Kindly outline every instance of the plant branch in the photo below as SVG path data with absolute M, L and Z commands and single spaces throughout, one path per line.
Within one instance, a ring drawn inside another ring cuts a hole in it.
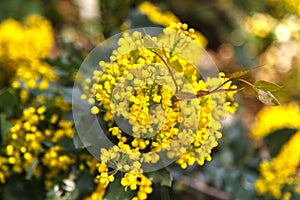
M 243 79 L 235 79 L 238 80 L 252 87 L 253 88 L 255 88 L 255 85 L 254 85 L 248 81 L 247 81 Z
M 149 50 L 158 56 L 163 62 L 166 66 L 168 70 L 168 71 L 170 74 L 175 85 L 176 90 L 175 94 L 179 93 L 178 92 L 178 86 L 176 82 L 175 78 L 172 73 L 170 67 L 167 62 L 163 57 L 153 50 Z
M 208 195 L 212 197 L 214 197 L 221 200 L 230 200 L 230 198 L 229 194 L 216 188 L 209 186 L 203 182 L 201 182 L 201 181 L 186 177 L 181 177 L 179 181 L 179 182 L 197 190 Z

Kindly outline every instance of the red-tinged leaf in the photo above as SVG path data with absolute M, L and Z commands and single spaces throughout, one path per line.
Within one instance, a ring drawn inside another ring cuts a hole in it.
M 198 98 L 206 95 L 210 94 L 210 91 L 200 90 L 198 91 L 197 92 L 197 96 Z

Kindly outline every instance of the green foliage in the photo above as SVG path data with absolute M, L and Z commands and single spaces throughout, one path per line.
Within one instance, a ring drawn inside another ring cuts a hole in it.
M 131 188 L 124 189 L 124 188 L 120 183 L 121 177 L 119 176 L 115 178 L 114 182 L 111 183 L 108 188 L 105 195 L 104 199 L 110 200 L 116 200 L 120 199 L 129 200 L 133 197 L 135 196 L 135 194 L 134 192 L 129 189 Z
M 162 168 L 162 169 L 152 172 L 147 173 L 147 175 L 149 178 L 149 179 L 153 181 L 153 183 L 157 184 L 161 186 L 165 186 L 170 187 L 172 186 L 173 178 L 171 172 L 167 169 L 169 168 Z
M 256 81 L 255 83 L 255 87 L 258 89 L 263 89 L 261 90 L 273 92 L 277 91 L 282 87 L 278 85 L 277 84 L 266 81 L 260 80 L 261 81 Z
M 3 145 L 5 144 L 6 140 L 6 134 L 12 126 L 7 120 L 6 122 L 6 115 L 2 113 L 1 115 L 0 113 L 0 134 L 1 132 L 0 137 L 0 144 Z
M 4 0 L 0 1 L 0 21 L 1 21 L 7 18 L 12 17 L 16 19 L 21 20 L 26 16 L 34 13 L 38 14 L 42 13 L 42 1 L 34 0 L 22 1 L 24 0 Z
M 1 112 L 5 113 L 6 117 L 18 116 L 19 115 L 18 111 L 20 106 L 18 102 L 19 100 L 17 96 L 16 95 L 15 91 L 8 89 L 2 89 L 0 92 L 0 103 L 1 101 L 0 108 L 0 112 Z
M 279 152 L 282 146 L 289 140 L 291 136 L 297 132 L 297 129 L 296 129 L 287 128 L 283 129 L 275 131 L 269 135 L 265 138 L 264 139 L 269 151 L 271 156 L 273 157 L 277 155 Z

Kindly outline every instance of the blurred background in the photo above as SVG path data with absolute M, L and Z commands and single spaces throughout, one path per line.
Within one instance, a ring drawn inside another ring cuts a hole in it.
M 15 84 L 17 70 L 10 70 L 14 64 L 14 58 L 5 58 L 4 22 L 11 18 L 21 22 L 29 15 L 36 14 L 43 16 L 50 22 L 53 30 L 53 42 L 49 55 L 38 58 L 52 67 L 58 76 L 57 83 L 62 89 L 62 96 L 66 102 L 70 103 L 72 86 L 76 72 L 87 54 L 100 42 L 113 35 L 131 28 L 151 26 L 163 27 L 168 25 L 168 20 L 180 20 L 201 33 L 205 39 L 206 49 L 220 70 L 229 73 L 257 66 L 263 66 L 246 75 L 245 79 L 250 81 L 263 80 L 273 82 L 283 87 L 274 93 L 282 105 L 278 107 L 263 106 L 255 97 L 254 93 L 247 88 L 236 94 L 235 99 L 239 105 L 238 112 L 224 120 L 223 135 L 218 147 L 213 150 L 211 161 L 202 166 L 193 165 L 184 170 L 175 165 L 169 166 L 173 181 L 170 185 L 171 176 L 162 176 L 165 182 L 154 185 L 154 191 L 148 199 L 244 199 L 300 199 L 300 147 L 298 129 L 300 125 L 300 86 L 299 50 L 300 40 L 300 0 L 267 0 L 255 1 L 233 0 L 186 0 L 144 1 L 138 0 L 19 0 L 0 0 L 0 100 L 2 145 L 10 123 L 20 116 L 22 108 L 22 99 L 26 92 L 11 92 L 20 90 Z M 45 199 L 45 192 L 48 199 L 58 198 L 40 186 L 38 181 L 24 178 L 18 174 L 9 176 L 5 183 L 0 184 L 0 199 L 28 199 L 34 195 L 38 199 Z M 93 191 L 92 176 L 84 175 L 77 195 L 69 198 L 82 199 Z M 10 34 L 18 37 L 22 32 L 15 28 Z M 160 12 L 162 17 L 154 17 Z

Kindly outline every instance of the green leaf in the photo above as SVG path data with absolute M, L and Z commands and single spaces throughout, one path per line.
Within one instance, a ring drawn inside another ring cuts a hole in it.
M 4 112 L 8 117 L 15 114 L 16 114 L 19 107 L 19 103 L 17 101 L 16 95 L 13 91 L 6 89 L 1 91 L 0 92 L 0 103 L 1 101 L 0 108 L 0 113 L 1 111 Z
M 173 179 L 172 175 L 168 169 L 169 168 L 162 168 L 164 169 L 160 169 L 160 170 L 147 173 L 146 174 L 149 179 L 153 182 L 162 186 L 164 186 L 171 187 L 172 185 Z
M 75 129 L 73 137 L 73 143 L 76 149 L 80 149 L 79 148 L 81 149 L 85 147 L 84 146 L 80 138 L 76 129 Z
M 27 180 L 31 179 L 32 176 L 34 171 L 37 166 L 39 162 L 37 156 L 33 161 L 31 165 L 32 166 L 29 166 L 26 170 L 26 178 Z
M 34 0 L 29 0 L 25 2 L 20 0 L 1 0 L 0 3 L 0 21 L 4 20 L 4 19 L 12 17 L 15 19 L 22 20 L 24 17 L 34 13 L 39 14 L 37 13 L 42 13 L 43 9 L 42 7 L 42 3 L 38 1 Z M 23 9 L 18 9 L 21 8 Z M 13 16 L 12 14 L 13 12 Z
M 271 133 L 267 136 L 264 138 L 265 144 L 267 144 L 271 157 L 275 157 L 280 151 L 283 145 L 298 131 L 297 129 L 289 128 L 282 128 L 284 129 L 277 130 Z
M 249 73 L 250 72 L 251 72 L 250 68 L 249 70 L 243 70 L 229 74 L 226 76 L 229 78 L 233 78 L 231 79 L 238 78 L 239 78 Z
M 258 100 L 267 105 L 273 106 L 277 106 L 281 104 L 279 102 L 276 98 L 270 91 L 264 91 L 263 89 L 255 88 L 256 96 Z
M 71 152 L 75 151 L 74 141 L 72 139 L 65 137 L 61 138 L 57 143 L 57 145 L 58 145 L 62 146 L 64 150 L 71 151 Z
M 45 191 L 44 180 L 42 179 L 37 180 L 39 179 L 26 180 L 24 176 L 19 174 L 15 174 L 15 175 L 11 174 L 8 181 L 4 184 L 1 184 L 0 189 L 1 187 L 0 198 L 0 199 L 11 200 L 22 200 L 20 199 L 26 200 L 24 199 L 44 200 L 45 198 Z
M 0 142 L 1 140 L 1 144 L 4 144 L 6 140 L 6 134 L 10 129 L 12 126 L 7 120 L 6 122 L 6 118 L 5 114 L 0 114 L 0 128 L 1 138 Z
M 179 72 L 182 72 L 183 70 L 182 66 L 178 60 L 177 58 L 176 60 L 171 62 L 170 64 L 172 68 Z
M 72 102 L 72 96 L 73 88 L 65 87 L 59 87 L 59 89 L 61 92 L 63 96 L 65 101 L 71 104 Z
M 92 193 L 95 189 L 94 176 L 87 172 L 83 172 L 79 177 L 77 181 L 76 188 L 79 192 L 78 199 L 82 199 Z
M 133 198 L 136 194 L 136 192 L 134 191 L 132 191 L 128 188 L 126 192 L 125 189 L 120 183 L 121 178 L 115 178 L 114 182 L 110 183 L 106 191 L 104 198 L 104 200 L 118 200 L 120 199 L 125 200 L 129 200 Z
M 265 91 L 275 92 L 276 91 L 280 89 L 282 87 L 274 83 L 266 81 L 261 80 L 256 82 L 255 83 L 255 87 L 259 89 L 261 89 Z
M 264 65 L 262 65 L 248 69 L 243 70 L 232 73 L 227 75 L 227 79 L 228 78 L 234 79 L 239 78 L 247 74 L 252 71 L 262 67 Z

